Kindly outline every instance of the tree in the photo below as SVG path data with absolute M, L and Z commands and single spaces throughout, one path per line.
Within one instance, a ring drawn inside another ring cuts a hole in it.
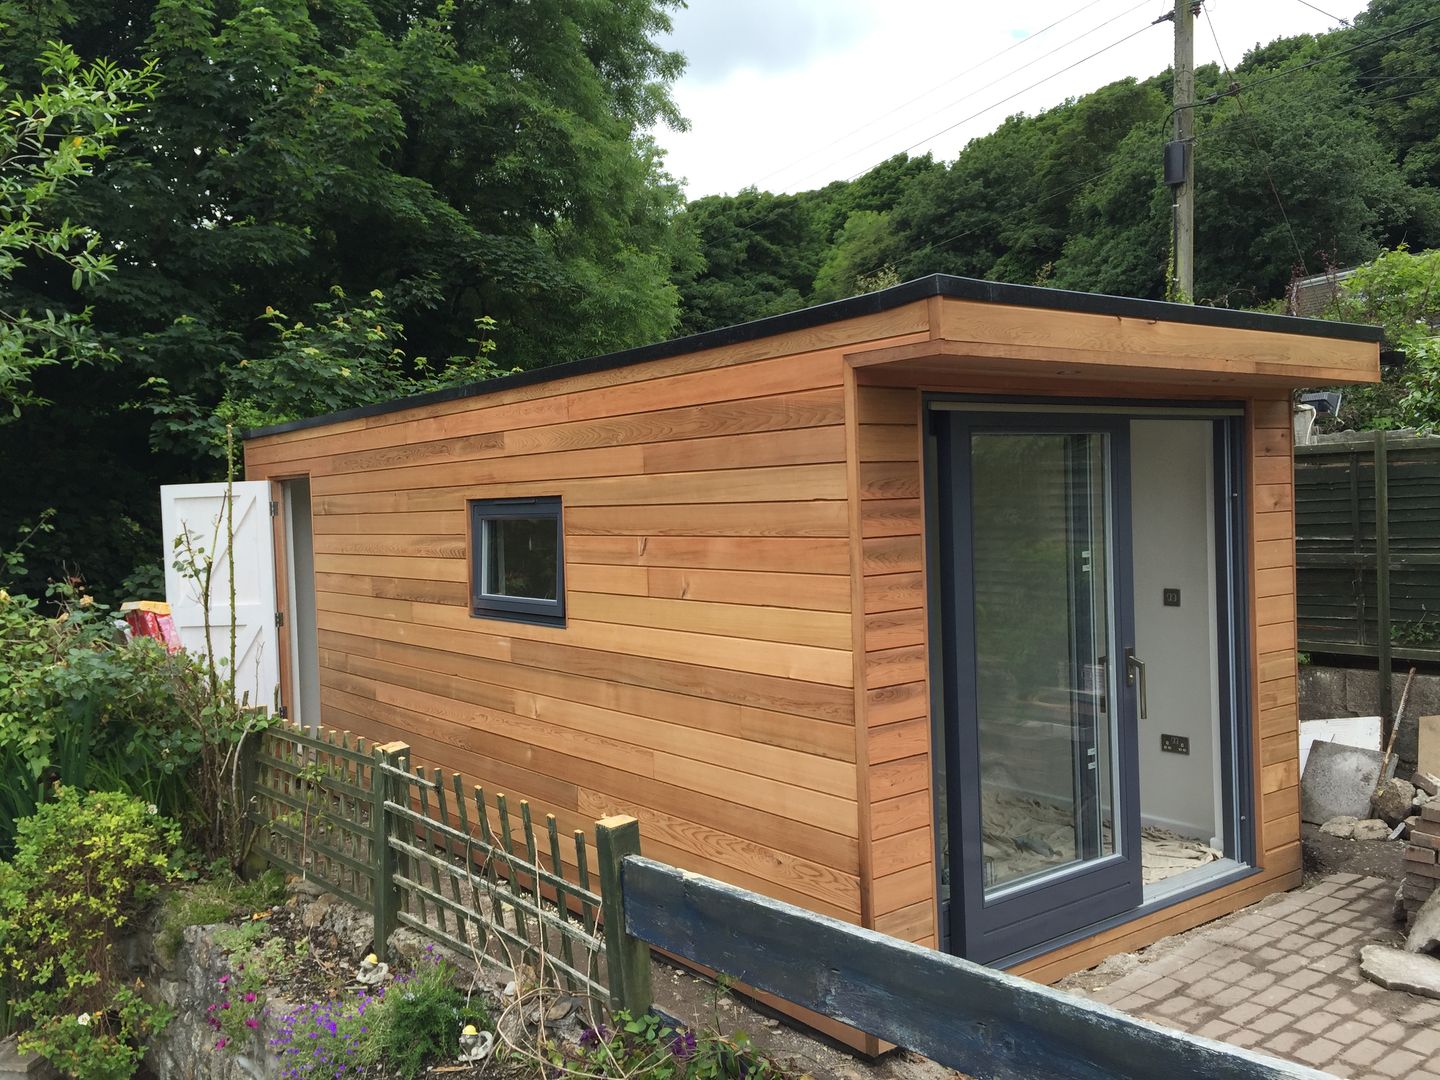
M 677 327 L 680 301 L 671 276 L 694 268 L 694 234 L 675 226 L 682 199 L 647 133 L 655 123 L 682 124 L 668 90 L 684 59 L 656 44 L 678 0 L 624 0 L 586 5 L 550 0 L 514 4 L 472 0 L 135 0 L 13 0 L 0 7 L 0 63 L 28 95 L 39 86 L 33 63 L 50 37 L 64 36 L 81 55 L 135 67 L 151 59 L 161 82 L 100 163 L 57 196 L 56 213 L 96 228 L 113 271 L 89 291 L 91 333 L 119 362 L 77 377 L 58 364 L 37 375 L 35 393 L 60 404 L 0 430 L 0 533 L 54 505 L 62 524 L 33 562 L 53 574 L 63 560 L 105 591 L 156 546 L 158 483 L 213 478 L 217 469 L 213 412 L 235 392 L 237 367 L 264 362 L 284 346 L 265 311 L 279 309 L 306 326 L 326 322 L 332 286 L 355 298 L 383 293 L 385 314 L 405 335 L 374 390 L 471 378 L 476 320 L 494 320 L 486 335 L 505 367 L 542 365 L 664 338 Z M 16 277 L 35 309 L 79 312 L 68 283 L 40 273 Z
M 59 275 L 75 293 L 106 278 L 114 268 L 114 254 L 103 249 L 101 235 L 92 226 L 63 217 L 58 211 L 65 187 L 93 174 L 95 167 L 113 148 L 113 141 L 121 130 L 120 118 L 137 110 L 154 87 L 149 68 L 127 73 L 104 61 L 86 64 L 66 44 L 48 43 L 37 59 L 40 83 L 31 94 L 16 94 L 7 101 L 0 122 L 0 423 L 20 415 L 22 407 L 45 403 L 33 388 L 36 371 L 60 363 L 87 364 L 107 357 L 105 348 L 89 330 L 89 309 L 74 311 L 32 308 L 37 299 L 15 280 L 18 275 L 32 280 Z
M 1345 395 L 1343 426 L 1362 430 L 1413 428 L 1432 433 L 1440 424 L 1440 248 L 1415 254 L 1402 247 L 1383 253 L 1371 262 L 1356 268 L 1339 283 L 1334 301 L 1321 317 L 1383 327 L 1387 347 L 1401 351 L 1405 358 L 1399 371 L 1383 373 L 1381 385 L 1341 388 Z

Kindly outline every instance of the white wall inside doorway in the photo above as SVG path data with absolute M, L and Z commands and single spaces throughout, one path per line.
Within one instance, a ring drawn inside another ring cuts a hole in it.
M 1139 756 L 1142 823 L 1165 827 L 1223 849 L 1219 675 L 1217 648 L 1214 495 L 1214 421 L 1167 419 L 1133 420 L 1131 428 L 1131 489 L 1136 649 L 1147 665 L 1148 718 L 1139 721 Z M 1189 738 L 1189 755 L 1161 751 L 1162 733 Z M 1180 589 L 1179 607 L 1163 604 L 1165 589 Z

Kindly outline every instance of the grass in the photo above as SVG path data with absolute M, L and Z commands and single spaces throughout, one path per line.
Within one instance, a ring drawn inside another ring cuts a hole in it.
M 211 876 L 179 888 L 167 896 L 160 931 L 156 938 L 157 951 L 165 964 L 172 962 L 183 940 L 184 930 L 190 926 L 212 925 L 270 908 L 284 899 L 284 878 L 277 870 L 268 870 L 253 881 L 245 881 L 226 869 L 212 869 Z

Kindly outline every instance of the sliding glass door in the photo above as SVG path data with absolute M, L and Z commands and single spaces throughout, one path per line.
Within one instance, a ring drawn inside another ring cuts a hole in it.
M 951 411 L 936 413 L 947 716 L 948 835 L 950 840 L 952 948 L 984 962 L 1137 906 L 1141 899 L 1134 719 L 1144 668 L 1133 648 L 1129 569 L 1128 426 L 1111 418 Z

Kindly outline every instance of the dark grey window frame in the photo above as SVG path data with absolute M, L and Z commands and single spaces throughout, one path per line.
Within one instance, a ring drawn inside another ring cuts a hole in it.
M 470 537 L 470 592 L 472 617 L 487 618 L 549 626 L 564 626 L 566 621 L 564 532 L 562 499 L 558 495 L 527 498 L 474 499 L 467 502 Z M 556 600 L 525 598 L 485 593 L 483 589 L 484 523 L 494 520 L 541 518 L 553 518 L 556 530 Z
M 993 967 L 1008 968 L 1083 939 L 1261 874 L 1252 742 L 1254 727 L 1251 698 L 1255 677 L 1250 658 L 1250 637 L 1254 614 L 1249 598 L 1250 558 L 1247 418 L 1252 408 L 1244 401 L 1090 397 L 1065 398 L 930 392 L 922 395 L 925 411 L 924 481 L 927 507 L 938 508 L 941 497 L 938 484 L 937 440 L 930 414 L 933 407 L 998 404 L 1029 405 L 1041 410 L 1049 409 L 1142 418 L 1164 409 L 1214 420 L 1215 504 L 1219 563 L 1216 584 L 1222 614 L 1218 622 L 1222 716 L 1220 753 L 1229 767 L 1222 769 L 1222 798 L 1227 818 L 1224 854 L 1234 867 L 1121 913 L 1019 949 L 992 961 Z M 944 655 L 948 651 L 944 645 L 930 652 L 933 766 L 937 816 L 942 812 L 942 793 L 948 792 Z M 926 565 L 931 569 L 927 607 L 931 642 L 945 642 L 938 568 L 949 555 L 942 547 L 936 512 L 926 522 Z M 958 918 L 950 900 L 954 882 L 941 879 L 943 860 L 937 827 L 935 859 L 940 946 L 943 951 L 961 952 L 964 935 L 952 940 L 952 923 Z

